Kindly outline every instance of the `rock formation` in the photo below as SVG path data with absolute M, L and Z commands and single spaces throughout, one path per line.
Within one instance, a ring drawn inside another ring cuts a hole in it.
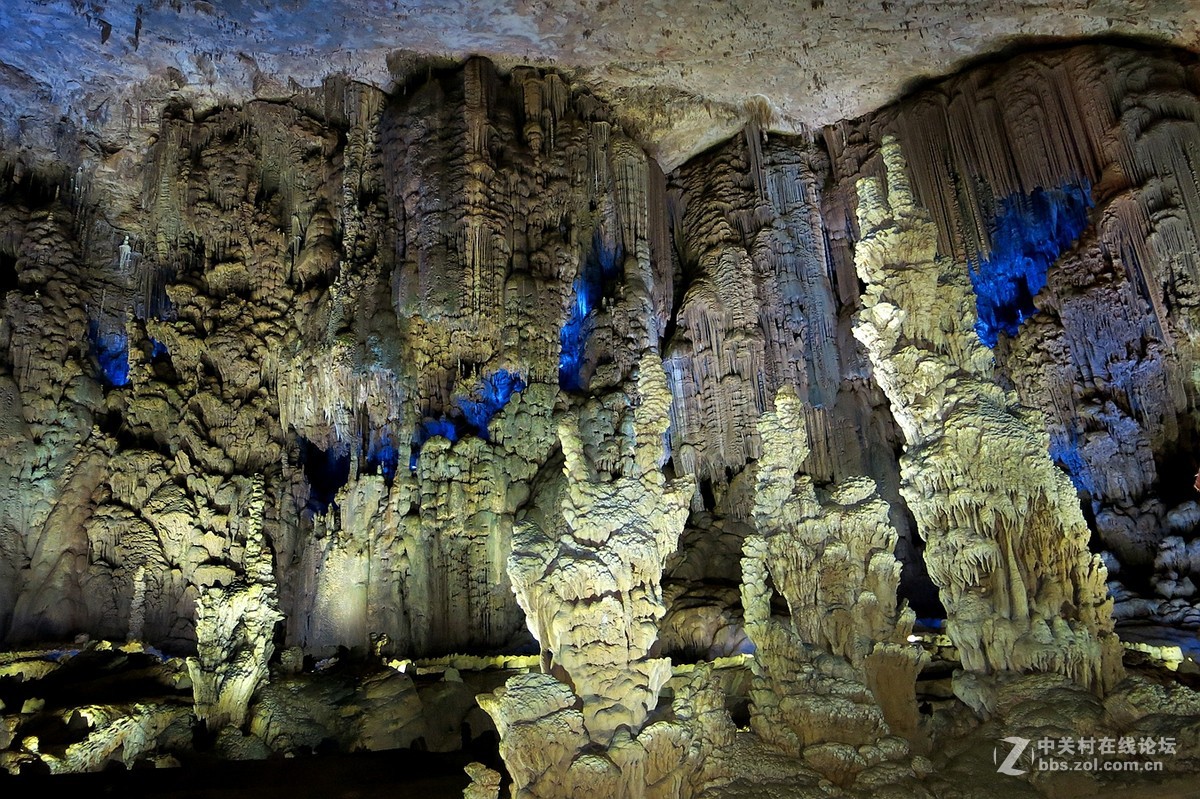
M 658 358 L 648 354 L 640 362 L 638 373 L 638 403 L 632 410 L 633 440 L 627 444 L 623 473 L 611 482 L 594 480 L 576 422 L 564 421 L 559 428 L 567 485 L 561 499 L 561 529 L 541 530 L 534 522 L 521 525 L 515 533 L 508 574 L 534 637 L 540 642 L 549 674 L 560 671 L 583 702 L 585 730 L 591 740 L 606 746 L 620 726 L 636 732 L 656 705 L 660 689 L 670 676 L 670 662 L 649 656 L 664 610 L 660 581 L 665 559 L 676 547 L 694 487 L 688 480 L 669 485 L 659 467 L 662 437 L 667 428 L 669 395 Z
M 1197 145 L 1194 69 L 1168 53 L 1085 46 L 1033 53 L 973 71 L 923 91 L 908 102 L 858 122 L 838 124 L 826 137 L 838 186 L 825 216 L 835 239 L 854 239 L 851 206 L 855 179 L 880 170 L 864 161 L 885 132 L 895 134 L 907 153 L 913 188 L 937 226 L 939 251 L 968 264 L 985 340 L 994 343 L 996 379 L 1011 384 L 1023 405 L 1042 411 L 1054 461 L 1070 475 L 1098 542 L 1125 573 L 1110 576 L 1133 587 L 1114 586 L 1119 616 L 1180 620 L 1183 606 L 1123 600 L 1152 589 L 1141 573 L 1153 565 L 1162 539 L 1174 534 L 1193 537 L 1186 504 L 1193 499 L 1194 400 L 1195 226 L 1200 205 L 1190 168 L 1180 168 Z M 833 247 L 840 261 L 851 262 L 843 247 Z
M 706 752 L 728 735 L 728 720 L 705 718 L 723 710 L 723 703 L 700 673 L 676 702 L 676 718 L 646 724 L 671 673 L 670 660 L 648 657 L 664 610 L 660 582 L 664 561 L 677 544 L 694 487 L 688 479 L 669 484 L 659 467 L 670 399 L 659 357 L 648 353 L 639 361 L 637 403 L 619 425 L 626 434 L 620 472 L 613 480 L 599 480 L 584 451 L 577 421 L 564 421 L 559 428 L 566 482 L 560 498 L 560 528 L 544 529 L 532 521 L 517 527 L 509 568 L 514 590 L 543 652 L 543 673 L 514 677 L 493 695 L 480 695 L 480 704 L 495 720 L 501 739 L 501 751 L 514 781 L 514 797 L 619 796 L 691 797 Z
M 211 109 L 173 108 L 165 115 L 144 176 L 144 213 L 129 216 L 134 236 L 93 219 L 96 184 L 72 176 L 73 194 L 28 197 L 10 182 L 7 250 L 21 279 L 6 308 L 9 371 L 0 393 L 14 412 L 3 433 L 13 452 L 4 469 L 28 487 L 11 498 L 0 602 L 0 628 L 8 641 L 86 631 L 187 649 L 195 646 L 194 603 L 202 590 L 234 579 L 227 562 L 230 487 L 209 478 L 262 476 L 265 533 L 276 556 L 278 596 L 289 642 L 324 656 L 343 646 L 366 652 L 374 639 L 407 656 L 506 645 L 524 626 L 504 573 L 513 516 L 554 447 L 553 408 L 566 384 L 576 393 L 619 385 L 666 325 L 671 288 L 661 224 L 650 225 L 650 203 L 662 194 L 663 176 L 608 118 L 605 107 L 555 74 L 526 69 L 505 78 L 481 59 L 389 99 L 375 89 L 338 80 L 288 101 Z
M 472 781 L 463 794 L 464 799 L 499 799 L 502 778 L 499 773 L 479 763 L 470 763 L 465 769 Z
M 786 13 L 769 0 L 744 0 L 736 6 L 608 5 L 572 0 L 549 6 L 504 0 L 464 12 L 460 3 L 437 0 L 422 4 L 365 6 L 353 0 L 296 0 L 288 5 L 102 2 L 96 5 L 65 0 L 16 0 L 0 9 L 0 28 L 9 32 L 0 63 L 7 77 L 0 91 L 4 136 L 35 152 L 84 130 L 136 136 L 154 123 L 158 109 L 173 97 L 204 104 L 287 97 L 297 86 L 316 87 L 328 74 L 344 74 L 379 88 L 403 84 L 410 70 L 424 71 L 424 60 L 486 55 L 504 66 L 548 62 L 573 71 L 596 88 L 668 169 L 737 132 L 745 121 L 768 116 L 780 127 L 794 132 L 857 117 L 893 100 L 916 80 L 949 73 L 1010 43 L 1049 37 L 1126 36 L 1185 47 L 1194 46 L 1200 23 L 1192 8 L 1172 0 L 1086 4 L 1023 1 L 1001 6 L 979 0 L 875 4 L 837 0 L 811 0 L 789 6 Z
M 273 562 L 262 533 L 262 517 L 265 510 L 262 481 L 254 480 L 245 503 L 244 532 L 236 539 L 243 549 L 243 578 L 227 587 L 211 587 L 202 590 L 196 602 L 197 657 L 187 659 L 193 686 L 196 716 L 213 731 L 228 725 L 240 726 L 246 721 L 251 699 L 268 677 L 268 664 L 274 651 L 275 626 L 285 617 L 279 612 L 275 589 Z
M 76 723 L 83 723 L 90 731 L 85 739 L 68 747 L 61 757 L 45 756 L 41 759 L 50 766 L 52 774 L 69 774 L 101 770 L 116 761 L 128 768 L 154 752 L 158 748 L 160 740 L 170 728 L 190 715 L 186 707 L 152 704 L 136 704 L 129 707 L 95 706 L 77 709 Z M 40 745 L 26 739 L 23 745 L 36 753 Z
M 1043 670 L 1059 672 L 1102 693 L 1121 678 L 1120 645 L 1112 631 L 1111 600 L 1106 597 L 1105 569 L 1099 557 L 1087 551 L 1089 533 L 1068 477 L 1053 466 L 1042 422 L 993 380 L 990 354 L 977 337 L 967 270 L 936 254 L 938 230 L 915 203 L 903 156 L 895 139 L 885 139 L 881 153 L 887 170 L 886 189 L 876 177 L 858 182 L 860 235 L 854 259 L 867 288 L 855 334 L 866 348 L 907 443 L 901 462 L 904 495 L 928 541 L 927 564 L 948 611 L 947 630 L 961 653 L 964 669 L 975 672 Z
M 789 388 L 776 394 L 774 410 L 764 413 L 757 424 L 764 452 L 756 465 L 754 516 L 759 532 L 744 541 L 742 598 L 747 632 L 755 645 L 752 727 L 762 739 L 805 760 L 837 784 L 853 785 L 861 772 L 882 762 L 903 759 L 910 741 L 925 749 L 918 724 L 914 681 L 927 656 L 907 641 L 916 616 L 911 609 L 896 606 L 901 564 L 892 555 L 898 536 L 888 521 L 888 510 L 868 478 L 850 479 L 833 487 L 827 496 L 819 497 L 811 477 L 796 472 L 809 454 L 800 401 Z M 772 593 L 776 590 L 787 603 L 787 620 L 772 618 Z
M 1191 55 L 1143 46 L 1081 45 L 988 61 L 887 108 L 808 131 L 797 120 L 832 121 L 857 107 L 817 55 L 840 30 L 855 42 L 887 40 L 871 21 L 912 25 L 908 42 L 880 57 L 944 63 L 944 9 L 890 3 L 866 13 L 831 0 L 806 4 L 777 26 L 798 35 L 780 52 L 757 49 L 747 72 L 737 43 L 760 43 L 750 22 L 697 58 L 677 54 L 705 23 L 764 11 L 758 0 L 675 18 L 669 9 L 600 7 L 481 12 L 473 35 L 507 43 L 552 35 L 518 27 L 533 19 L 570 28 L 583 72 L 472 57 L 460 62 L 396 51 L 390 11 L 346 41 L 372 43 L 346 75 L 263 32 L 250 48 L 238 9 L 163 3 L 118 20 L 119 2 L 35 4 L 50 27 L 0 41 L 0 645 L 0 766 L 11 771 L 182 763 L 202 749 L 228 759 L 408 746 L 439 754 L 465 748 L 494 769 L 498 747 L 521 796 L 987 796 L 962 776 L 999 737 L 1047 729 L 1189 736 L 1200 521 L 1192 457 L 1198 429 L 1196 311 L 1200 81 Z M 116 52 L 94 76 L 149 69 L 147 82 L 103 90 L 29 49 L 57 30 L 87 59 Z M 1075 10 L 1074 25 L 1163 30 L 1154 19 L 1125 24 L 1108 6 Z M 494 796 L 504 778 L 480 765 L 469 772 L 475 795 Z M 1005 15 L 994 30 L 1042 30 L 1042 11 Z M 763 66 L 790 53 L 807 64 L 799 81 Z M 649 60 L 618 75 L 614 41 Z M 1008 784 L 1053 794 L 1052 776 L 1032 774 Z M 885 96 L 901 76 L 855 71 Z M 1194 772 L 1200 756 L 1183 746 L 1171 769 Z M 96 672 L 118 699 L 100 703 L 87 674 Z M 336 22 L 310 52 L 338 52 Z M 817 103 L 799 112 L 782 83 Z M 1122 684 L 1117 619 L 1132 679 Z M 188 54 L 194 37 L 212 36 L 213 50 Z M 575 30 L 583 15 L 611 26 Z
M 672 392 L 672 448 L 681 470 L 720 485 L 761 452 L 754 423 L 779 388 L 790 385 L 812 400 L 811 425 L 820 432 L 852 428 L 852 411 L 837 405 L 841 372 L 837 304 L 825 264 L 826 255 L 820 229 L 820 185 L 829 169 L 820 152 L 799 139 L 781 138 L 765 143 L 759 129 L 747 128 L 745 135 L 679 171 L 671 186 L 682 288 L 675 333 L 665 354 Z M 822 468 L 840 472 L 858 465 L 859 450 L 832 447 Z
M 674 330 L 664 350 L 672 395 L 671 451 L 676 470 L 697 476 L 702 488 L 679 554 L 670 565 L 668 583 L 681 599 L 698 593 L 697 581 L 714 597 L 730 582 L 737 583 L 742 537 L 754 529 L 752 480 L 744 469 L 762 453 L 756 422 L 778 391 L 787 387 L 803 398 L 803 422 L 812 451 L 806 469 L 817 482 L 828 483 L 866 475 L 874 479 L 890 508 L 890 522 L 899 530 L 905 594 L 917 600 L 926 616 L 938 613 L 936 594 L 925 573 L 917 537 L 899 494 L 899 473 L 893 453 L 900 439 L 884 396 L 867 376 L 870 366 L 851 334 L 851 315 L 857 301 L 857 281 L 829 270 L 833 256 L 821 213 L 830 165 L 822 149 L 800 137 L 768 136 L 755 127 L 682 167 L 671 176 L 668 192 L 679 272 Z M 737 608 L 709 605 L 702 613 L 737 617 Z

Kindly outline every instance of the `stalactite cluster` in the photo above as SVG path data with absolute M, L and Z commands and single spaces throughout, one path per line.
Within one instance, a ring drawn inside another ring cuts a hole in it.
M 992 342 L 997 376 L 1013 385 L 1021 402 L 1042 412 L 1053 459 L 1071 478 L 1112 564 L 1128 573 L 1111 573 L 1117 583 L 1130 580 L 1129 572 L 1151 568 L 1166 537 L 1192 534 L 1187 508 L 1193 497 L 1195 422 L 1195 232 L 1200 203 L 1192 167 L 1197 146 L 1197 74 L 1191 62 L 1143 50 L 1085 46 L 1020 56 L 1015 61 L 974 70 L 861 121 L 830 127 L 825 136 L 838 184 L 825 215 L 839 238 L 856 238 L 852 193 L 855 176 L 880 173 L 880 162 L 869 155 L 884 133 L 895 135 L 905 149 L 915 198 L 927 209 L 937 229 L 938 250 L 978 275 L 1004 256 L 1022 270 L 1038 260 L 1035 297 L 1026 297 L 1026 317 Z M 1119 617 L 1165 620 L 1200 619 L 1187 598 L 1161 595 L 1151 603 L 1134 598 L 1148 589 L 1144 578 L 1133 577 L 1133 592 L 1121 583 L 1113 586 Z M 849 261 L 846 249 L 835 248 L 839 265 Z M 1031 244 L 1014 247 L 1014 238 L 1024 235 Z
M 519 797 L 989 796 L 996 736 L 1153 735 L 1181 741 L 1170 771 L 1195 772 L 1195 692 L 1176 681 L 1200 620 L 1200 501 L 1195 497 L 1200 199 L 1200 71 L 1181 54 L 1087 44 L 985 63 L 874 113 L 800 136 L 775 134 L 769 102 L 758 97 L 751 125 L 696 157 L 655 162 L 654 120 L 602 102 L 579 75 L 477 59 L 400 69 L 387 91 L 341 77 L 290 90 L 264 76 L 247 103 L 220 102 L 181 90 L 118 140 L 34 170 L 0 150 L 0 644 L 0 769 L 66 772 L 179 761 L 202 749 L 236 759 L 410 746 L 437 753 L 490 745 L 491 762 L 471 764 L 468 797 L 495 797 L 508 777 Z M 145 701 L 114 692 L 82 707 L 63 688 L 90 669 L 137 680 Z M 1044 774 L 1004 775 L 1017 792 L 1059 785 Z M 1116 776 L 1095 774 L 1089 788 L 1123 786 Z

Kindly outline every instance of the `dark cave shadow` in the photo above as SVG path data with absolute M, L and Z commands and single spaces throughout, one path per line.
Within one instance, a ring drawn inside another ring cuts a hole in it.
M 884 107 L 903 101 L 922 92 L 935 89 L 944 82 L 981 68 L 1003 64 L 1021 56 L 1059 52 L 1083 46 L 1107 47 L 1146 52 L 1161 53 L 1165 51 L 1174 52 L 1186 66 L 1200 62 L 1200 54 L 1177 45 L 1166 39 L 1142 34 L 1107 33 L 1098 35 L 1050 36 L 1043 35 L 1004 37 L 998 46 L 983 53 L 957 61 L 954 70 L 938 75 L 925 75 L 912 78 L 902 84 L 895 99 Z

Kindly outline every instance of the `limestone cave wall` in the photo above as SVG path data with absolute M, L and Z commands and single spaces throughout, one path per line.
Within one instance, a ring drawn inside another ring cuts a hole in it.
M 0 471 L 0 639 L 7 643 L 88 635 L 140 639 L 181 652 L 195 649 L 198 601 L 211 590 L 245 589 L 258 534 L 267 541 L 285 644 L 323 655 L 342 647 L 407 655 L 533 648 L 506 570 L 516 524 L 553 529 L 565 483 L 558 423 L 571 413 L 596 480 L 613 480 L 628 459 L 626 420 L 640 360 L 661 357 L 671 397 L 662 471 L 696 486 L 678 549 L 665 566 L 661 649 L 716 655 L 747 648 L 738 596 L 744 538 L 754 534 L 755 470 L 763 453 L 757 423 L 782 388 L 796 393 L 809 451 L 802 471 L 823 491 L 850 478 L 871 477 L 897 531 L 902 593 L 928 615 L 941 611 L 922 555 L 929 535 L 901 464 L 905 416 L 853 332 L 866 288 L 855 268 L 862 178 L 886 179 L 880 145 L 890 135 L 904 152 L 914 204 L 926 210 L 940 267 L 971 282 L 978 339 L 995 368 L 979 372 L 1028 410 L 1048 439 L 1046 454 L 1071 478 L 1096 553 L 1103 551 L 1120 616 L 1200 622 L 1190 602 L 1198 506 L 1190 499 L 1196 426 L 1196 298 L 1200 73 L 1185 55 L 1090 45 L 984 65 L 879 112 L 805 136 L 779 136 L 757 125 L 665 175 L 586 88 L 555 72 L 521 67 L 503 75 L 481 58 L 454 69 L 421 71 L 391 93 L 333 77 L 320 88 L 233 106 L 167 103 L 147 147 L 63 155 L 59 172 L 29 172 L 12 159 L 2 174 L 0 378 L 5 455 Z
M 603 105 L 556 75 L 523 69 L 503 78 L 483 60 L 418 82 L 391 98 L 372 88 L 337 80 L 287 101 L 208 109 L 168 108 L 141 170 L 144 187 L 127 228 L 103 225 L 104 191 L 90 191 L 85 168 L 59 182 L 6 175 L 4 267 L 13 299 L 5 304 L 6 491 L 0 633 L 7 642 L 87 634 L 141 639 L 176 650 L 194 647 L 195 600 L 205 589 L 242 580 L 245 542 L 240 514 L 254 479 L 264 483 L 263 530 L 270 544 L 288 643 L 318 654 L 340 646 L 415 654 L 520 646 L 521 616 L 504 571 L 514 517 L 557 448 L 555 410 L 621 386 L 642 350 L 655 347 L 669 309 L 670 280 L 660 219 L 647 210 L 663 192 L 663 174 L 607 118 Z M 589 436 L 598 463 L 614 463 L 615 444 Z M 600 402 L 582 411 L 593 426 L 612 412 Z
M 1197 221 L 1200 208 L 1195 166 L 1200 144 L 1197 68 L 1192 56 L 1136 49 L 1087 46 L 1033 54 L 982 66 L 870 117 L 826 128 L 824 136 L 837 187 L 827 193 L 826 218 L 837 273 L 850 270 L 848 243 L 859 239 L 852 183 L 862 176 L 883 173 L 877 145 L 891 134 L 906 154 L 915 200 L 928 209 L 938 234 L 938 252 L 965 269 L 974 288 L 978 339 L 991 347 L 998 383 L 1013 388 L 1022 404 L 1041 412 L 1053 461 L 1071 477 L 1093 534 L 1092 549 L 1105 552 L 1118 617 L 1196 622 L 1188 543 L 1195 538 L 1196 340 Z

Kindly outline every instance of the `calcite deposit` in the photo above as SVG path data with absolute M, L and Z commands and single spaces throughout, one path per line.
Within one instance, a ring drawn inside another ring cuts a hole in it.
M 967 670 L 977 672 L 1044 670 L 1060 672 L 1103 693 L 1122 677 L 1119 642 L 1112 631 L 1111 600 L 1106 597 L 1106 572 L 1100 557 L 1087 551 L 1089 533 L 1069 478 L 1051 463 L 1048 439 L 1039 420 L 991 379 L 992 359 L 977 334 L 966 270 L 936 253 L 937 229 L 914 201 L 904 158 L 896 139 L 887 138 L 881 147 L 888 184 L 866 177 L 859 182 L 858 224 L 862 236 L 855 248 L 855 262 L 867 289 L 855 333 L 866 349 L 907 443 L 901 462 L 902 491 L 927 540 L 926 559 L 947 610 L 947 626 Z
M 976 2 L 766 5 L 477 4 L 454 33 L 450 4 L 224 4 L 18 3 L 0 8 L 0 23 L 31 15 L 0 47 L 0 769 L 19 774 L 408 749 L 446 765 L 470 797 L 976 797 L 1167 792 L 1200 772 L 1195 736 L 1200 525 L 1197 473 L 1200 76 L 1194 55 L 1145 43 L 1077 42 L 992 58 L 950 78 L 929 81 L 1003 34 L 1143 32 L 1194 45 L 1195 11 L 1170 2 L 1073 8 L 1017 6 L 983 17 Z M 1011 740 L 1155 739 L 1162 771 L 997 769 Z
M 589 740 L 607 746 L 619 728 L 640 731 L 671 671 L 669 659 L 647 657 L 657 635 L 657 626 L 665 611 L 660 581 L 666 558 L 676 548 L 694 486 L 689 479 L 668 485 L 659 467 L 669 399 L 661 363 L 649 354 L 639 362 L 637 405 L 619 419 L 622 428 L 632 426 L 632 440 L 624 443 L 619 475 L 611 482 L 593 479 L 576 420 L 564 420 L 559 430 L 566 484 L 561 492 L 558 524 L 546 530 L 534 521 L 521 523 L 515 532 L 508 570 L 516 596 L 542 649 L 547 673 L 559 673 L 583 702 L 583 724 Z
M 265 510 L 262 481 L 252 482 L 247 494 L 244 527 L 238 536 L 243 551 L 242 578 L 227 587 L 201 587 L 196 603 L 197 656 L 187 661 L 194 692 L 196 717 L 214 731 L 226 726 L 241 726 L 246 720 L 252 696 L 267 680 L 269 663 L 274 651 L 274 627 L 283 620 L 275 594 L 274 565 L 262 534 L 262 516 Z
M 936 229 L 938 252 L 968 265 L 981 340 L 992 343 L 998 381 L 1011 386 L 1022 404 L 1041 411 L 1053 461 L 1072 478 L 1097 549 L 1105 550 L 1118 619 L 1200 620 L 1191 603 L 1178 592 L 1188 590 L 1168 554 L 1160 577 L 1144 576 L 1172 535 L 1189 540 L 1194 499 L 1192 365 L 1194 226 L 1198 205 L 1189 168 L 1179 168 L 1196 146 L 1194 68 L 1160 53 L 1087 46 L 1025 55 L 1008 64 L 985 67 L 920 93 L 910 102 L 825 131 L 838 188 L 827 194 L 836 212 L 826 214 L 835 243 L 856 240 L 854 183 L 865 174 L 881 175 L 882 162 L 873 156 L 883 135 L 896 135 L 908 161 L 914 195 L 927 209 Z M 849 246 L 832 246 L 838 270 L 852 263 Z
M 908 642 L 916 616 L 910 608 L 896 606 L 901 566 L 893 555 L 898 536 L 888 521 L 888 508 L 867 478 L 850 479 L 833 487 L 827 497 L 818 497 L 811 477 L 796 472 L 809 453 L 799 399 L 789 387 L 777 394 L 774 410 L 762 414 L 758 426 L 764 452 L 756 464 L 754 516 L 758 533 L 744 541 L 742 597 L 747 631 L 755 646 L 752 728 L 764 740 L 809 762 L 814 769 L 841 785 L 853 785 L 861 772 L 884 761 L 902 760 L 911 743 L 923 751 L 928 747 L 918 726 L 915 679 L 928 656 Z M 772 591 L 779 591 L 790 613 L 786 620 L 772 619 Z
M 509 569 L 514 589 L 543 652 L 543 674 L 514 677 L 492 695 L 480 695 L 480 705 L 495 719 L 505 760 L 514 781 L 513 795 L 523 797 L 690 797 L 700 784 L 706 756 L 732 736 L 732 725 L 724 714 L 722 695 L 707 679 L 707 672 L 699 671 L 675 700 L 674 719 L 647 722 L 672 671 L 669 659 L 648 657 L 665 610 L 660 583 L 664 562 L 677 545 L 694 485 L 687 479 L 668 484 L 660 469 L 670 399 L 660 359 L 649 353 L 638 363 L 637 404 L 623 415 L 619 426 L 626 434 L 618 475 L 612 480 L 596 479 L 594 464 L 588 462 L 577 422 L 565 420 L 559 431 L 566 485 L 560 490 L 560 528 L 545 529 L 532 520 L 517 527 Z
M 423 70 L 423 58 L 460 59 L 479 53 L 507 66 L 554 63 L 593 84 L 668 168 L 736 133 L 743 122 L 768 117 L 776 126 L 793 132 L 863 115 L 895 99 L 915 82 L 955 71 L 971 59 L 1043 37 L 1125 36 L 1185 47 L 1194 46 L 1200 31 L 1200 12 L 1181 0 L 992 3 L 982 0 L 865 3 L 846 0 L 807 0 L 782 6 L 769 0 L 743 0 L 735 5 L 655 1 L 632 4 L 568 0 L 551 4 L 510 0 L 423 0 L 419 3 L 348 0 L 295 0 L 291 3 L 103 0 L 14 0 L 0 8 L 0 30 L 7 32 L 0 58 L 6 78 L 0 92 L 4 131 L 32 151 L 80 129 L 126 132 L 156 118 L 163 100 L 174 95 L 205 106 L 255 97 L 278 100 L 335 72 L 384 89 L 403 84 L 410 72 Z

